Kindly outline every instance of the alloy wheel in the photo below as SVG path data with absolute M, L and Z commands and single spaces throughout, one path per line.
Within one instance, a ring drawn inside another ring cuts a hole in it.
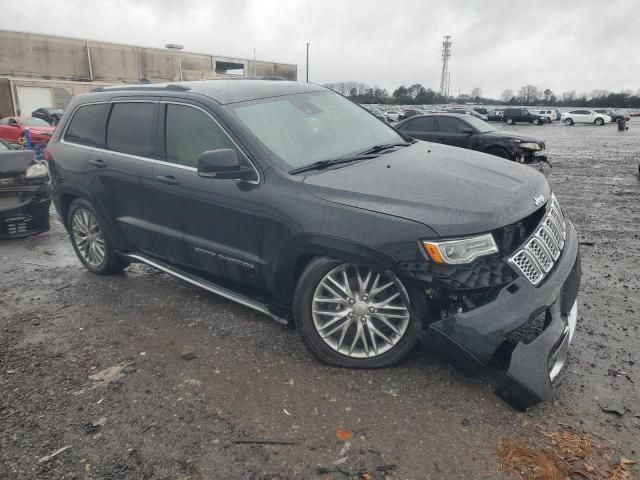
M 100 226 L 92 212 L 83 208 L 78 208 L 72 215 L 71 225 L 74 242 L 81 257 L 87 264 L 93 267 L 99 267 L 103 262 L 105 258 L 105 244 L 104 235 Z
M 410 324 L 410 316 L 402 286 L 392 273 L 378 274 L 369 268 L 346 263 L 331 270 L 320 281 L 314 293 L 312 305 L 312 315 L 315 329 L 324 342 L 336 352 L 354 358 L 370 358 L 378 356 L 392 349 L 402 340 Z

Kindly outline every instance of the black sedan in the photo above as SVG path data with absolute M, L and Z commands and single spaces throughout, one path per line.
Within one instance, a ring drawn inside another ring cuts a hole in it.
M 545 148 L 545 143 L 533 137 L 509 131 L 501 131 L 486 122 L 471 115 L 457 114 L 432 114 L 411 117 L 397 124 L 395 128 L 404 134 L 413 138 L 432 142 L 441 143 L 482 152 L 522 163 L 533 163 L 547 160 L 546 156 L 540 154 Z

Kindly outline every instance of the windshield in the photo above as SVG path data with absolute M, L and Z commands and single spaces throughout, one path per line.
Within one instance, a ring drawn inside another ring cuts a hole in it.
M 259 141 L 290 169 L 302 167 L 320 161 L 353 155 L 377 145 L 404 142 L 403 138 L 394 130 L 365 110 L 341 96 L 332 92 L 318 92 L 305 94 L 291 95 L 229 105 L 228 109 Z
M 18 119 L 18 121 L 21 125 L 29 127 L 48 127 L 50 126 L 46 121 L 36 118 L 25 117 L 23 118 Z
M 471 115 L 465 116 L 465 121 L 469 124 L 480 133 L 484 133 L 496 131 L 494 127 L 485 121 L 477 117 Z

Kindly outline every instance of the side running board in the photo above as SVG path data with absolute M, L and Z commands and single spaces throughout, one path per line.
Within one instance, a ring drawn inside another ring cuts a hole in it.
M 211 292 L 255 310 L 269 316 L 278 322 L 285 325 L 289 323 L 286 319 L 277 316 L 269 311 L 267 305 L 258 302 L 250 298 L 237 293 L 192 274 L 169 265 L 156 259 L 152 259 L 142 254 L 136 253 L 121 253 L 124 257 L 137 262 L 141 262 Z

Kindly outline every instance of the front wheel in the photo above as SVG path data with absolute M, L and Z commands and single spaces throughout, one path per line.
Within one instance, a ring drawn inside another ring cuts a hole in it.
M 90 271 L 97 274 L 106 275 L 116 273 L 124 269 L 128 264 L 113 248 L 110 240 L 99 221 L 91 204 L 83 199 L 76 199 L 71 203 L 67 219 L 67 224 L 71 239 L 72 245 L 78 257 L 84 266 Z
M 392 272 L 378 273 L 369 267 L 327 258 L 318 258 L 310 263 L 301 276 L 294 295 L 293 311 L 297 327 L 306 346 L 317 358 L 328 364 L 352 368 L 378 368 L 391 366 L 403 360 L 416 344 L 419 334 L 419 321 L 411 317 L 407 292 L 402 284 Z
M 533 119 L 532 123 L 535 125 L 539 125 L 541 123 L 539 119 Z
M 574 123 L 572 119 L 568 118 L 564 120 L 564 124 L 568 126 L 574 125 L 572 124 Z
M 594 123 L 598 126 L 602 126 L 604 124 L 604 120 L 601 118 L 596 118 Z
M 506 121 L 507 124 L 512 125 L 514 122 L 512 118 L 507 118 Z
M 511 159 L 511 157 L 507 151 L 504 148 L 500 147 L 492 147 L 486 151 L 486 153 L 495 156 L 506 159 Z

